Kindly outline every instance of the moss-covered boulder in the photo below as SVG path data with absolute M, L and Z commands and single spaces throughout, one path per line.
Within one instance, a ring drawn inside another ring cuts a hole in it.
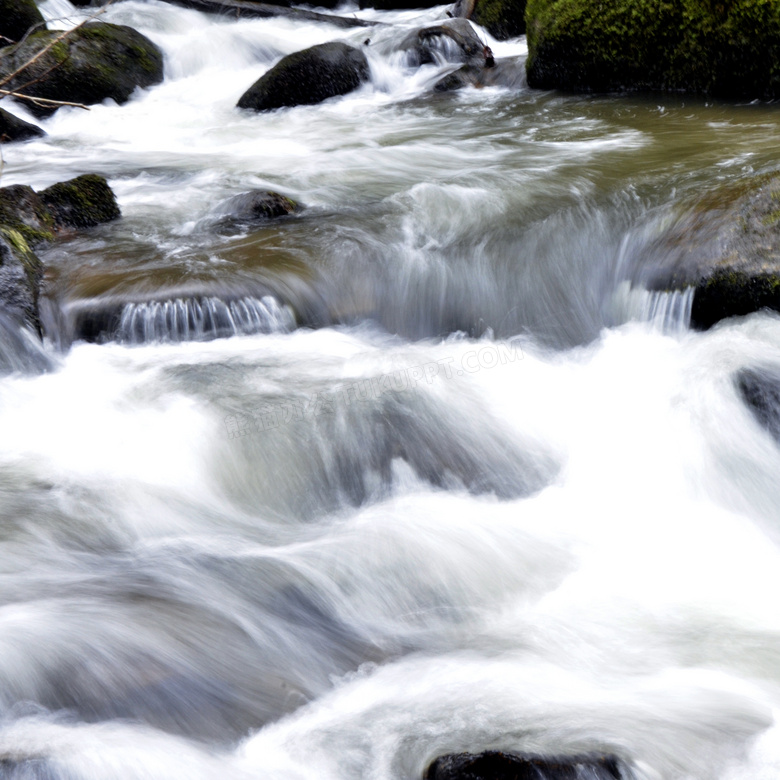
M 43 273 L 43 267 L 39 259 L 33 252 L 21 233 L 10 228 L 0 226 L 0 309 L 21 322 L 25 323 L 39 331 L 38 302 L 40 284 Z
M 780 311 L 780 173 L 722 187 L 699 198 L 682 209 L 648 250 L 649 267 L 645 269 L 651 289 L 678 290 L 694 286 L 691 320 L 694 326 L 706 329 L 725 317 L 749 314 L 763 308 Z
M 453 9 L 454 16 L 469 19 L 484 28 L 494 37 L 499 40 L 505 40 L 524 34 L 526 30 L 525 20 L 526 0 L 458 0 Z
M 161 82 L 163 78 L 163 59 L 161 51 L 152 41 L 130 27 L 105 23 L 89 23 L 56 44 L 34 64 L 27 68 L 10 82 L 12 88 L 23 87 L 24 93 L 33 97 L 93 105 L 110 98 L 119 103 L 125 103 L 137 87 L 147 87 Z M 0 51 L 0 78 L 10 74 L 62 33 L 55 31 L 42 31 L 33 34 L 19 44 Z M 57 110 L 55 106 L 27 103 L 28 109 L 38 116 L 46 116 Z
M 33 0 L 0 0 L 0 47 L 12 42 L 20 41 L 30 29 L 37 26 L 42 30 L 46 27 L 44 19 Z
M 655 90 L 684 91 L 730 98 L 774 98 L 780 95 L 780 4 L 774 0 L 728 0 L 724 2 L 709 0 L 528 0 L 526 16 L 529 54 L 527 64 L 529 86 L 540 88 L 556 88 L 577 91 Z
M 340 42 L 331 42 L 314 46 L 284 57 L 245 92 L 238 102 L 238 107 L 258 111 L 265 111 L 283 107 L 319 103 L 331 97 L 346 94 L 356 89 L 369 78 L 369 66 L 364 53 L 359 49 Z
M 53 216 L 37 193 L 27 185 L 14 185 L 8 187 L 0 188 L 0 228 L 17 233 L 33 248 L 40 244 L 53 240 L 57 227 Z
M 25 184 L 0 188 L 0 309 L 38 329 L 38 293 L 43 270 L 43 266 L 33 250 L 40 245 L 53 241 L 59 232 L 79 228 L 86 228 L 115 219 L 121 215 L 114 195 L 104 178 L 90 173 L 52 186 L 38 194 Z
M 55 224 L 63 228 L 88 228 L 120 218 L 121 213 L 114 194 L 104 177 L 93 174 L 87 174 L 62 183 L 58 183 L 40 192 L 41 200 L 52 216 Z
M 27 122 L 0 108 L 0 143 L 8 143 L 28 140 L 33 138 L 45 136 L 46 134 L 42 129 L 33 124 Z

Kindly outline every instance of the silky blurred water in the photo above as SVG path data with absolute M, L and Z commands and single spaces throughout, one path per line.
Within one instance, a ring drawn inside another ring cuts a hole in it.
M 679 97 L 581 97 L 498 87 L 437 94 L 432 87 L 455 63 L 409 67 L 396 48 L 408 31 L 443 18 L 447 8 L 389 13 L 339 9 L 391 25 L 346 31 L 314 23 L 216 18 L 151 0 L 113 4 L 103 19 L 135 26 L 165 51 L 166 81 L 119 105 L 60 110 L 44 123 L 46 138 L 5 148 L 2 184 L 45 186 L 89 171 L 104 174 L 117 194 L 124 218 L 42 250 L 44 347 L 3 319 L 0 362 L 0 776 L 20 780 L 308 779 L 419 780 L 429 762 L 444 752 L 493 749 L 550 754 L 612 752 L 636 780 L 769 780 L 780 773 L 780 609 L 780 449 L 740 396 L 736 378 L 745 370 L 780 371 L 780 320 L 766 311 L 699 333 L 688 329 L 691 294 L 662 295 L 642 289 L 654 242 L 679 204 L 712 187 L 773 169 L 780 152 L 780 120 L 773 105 L 733 105 Z M 243 91 L 283 54 L 335 38 L 365 47 L 373 79 L 355 93 L 320 104 L 255 115 L 233 108 Z M 219 230 L 226 200 L 255 188 L 277 190 L 306 206 L 299 214 L 255 227 Z M 70 25 L 85 17 L 65 0 L 47 0 L 43 12 Z M 500 44 L 478 31 L 497 56 L 525 57 L 525 39 Z

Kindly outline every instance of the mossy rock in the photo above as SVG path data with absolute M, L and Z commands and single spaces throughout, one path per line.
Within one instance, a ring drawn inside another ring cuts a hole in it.
M 728 98 L 768 99 L 780 96 L 780 2 L 774 0 L 595 0 L 528 0 L 526 15 L 529 54 L 527 62 L 528 82 L 532 88 L 556 88 L 575 91 L 681 91 Z
M 27 68 L 9 83 L 12 88 L 24 87 L 25 94 L 35 97 L 92 105 L 110 98 L 121 104 L 127 101 L 137 87 L 148 87 L 161 82 L 163 78 L 163 59 L 161 51 L 154 43 L 133 28 L 105 23 L 89 23 L 57 43 L 33 65 Z M 60 35 L 60 31 L 43 31 L 35 33 L 21 43 L 0 51 L 0 77 L 7 76 Z M 27 108 L 38 116 L 48 116 L 57 109 L 52 106 L 42 106 L 27 102 Z
M 47 135 L 42 129 L 33 124 L 27 122 L 0 108 L 0 143 L 4 143 L 19 142 Z
M 55 184 L 40 193 L 40 198 L 51 214 L 56 226 L 68 228 L 88 228 L 119 218 L 121 213 L 114 194 L 104 177 L 93 174 L 86 174 L 65 182 Z
M 455 5 L 453 13 L 457 17 L 469 19 L 484 28 L 495 38 L 499 40 L 505 40 L 524 34 L 526 30 L 525 20 L 526 0 L 459 0 Z
M 40 333 L 40 323 L 38 315 L 38 300 L 41 280 L 43 275 L 43 266 L 21 233 L 6 227 L 0 227 L 0 308 L 18 320 L 27 324 Z
M 364 53 L 359 49 L 340 42 L 332 42 L 314 46 L 284 57 L 244 93 L 237 104 L 239 108 L 263 111 L 299 105 L 317 104 L 331 97 L 347 94 L 356 89 L 369 78 L 369 66 Z
M 681 207 L 661 236 L 652 243 L 648 253 L 653 267 L 648 269 L 651 288 L 661 290 L 678 290 L 687 287 L 695 287 L 691 318 L 695 327 L 706 328 L 727 317 L 749 314 L 763 308 L 780 311 L 780 174 L 761 176 L 718 188 Z
M 0 188 L 0 228 L 20 235 L 31 248 L 53 240 L 56 228 L 55 219 L 39 195 L 28 186 L 24 185 L 14 185 L 8 187 Z
M 13 42 L 20 41 L 29 30 L 39 24 L 41 30 L 46 28 L 44 19 L 33 0 L 0 0 L 0 46 Z

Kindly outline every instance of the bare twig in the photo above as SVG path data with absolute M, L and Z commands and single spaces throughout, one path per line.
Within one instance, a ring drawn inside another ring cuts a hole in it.
M 86 110 L 90 110 L 88 106 L 77 102 L 62 101 L 58 100 L 32 96 L 10 90 L 0 89 L 0 100 L 4 97 L 13 97 L 20 100 L 25 100 L 41 106 L 71 106 L 81 108 Z

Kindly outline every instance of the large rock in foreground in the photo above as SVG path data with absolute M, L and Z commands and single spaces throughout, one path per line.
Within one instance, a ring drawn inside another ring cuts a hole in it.
M 356 89 L 369 78 L 369 67 L 365 54 L 360 50 L 339 41 L 322 44 L 294 53 L 283 58 L 247 90 L 238 102 L 238 107 L 258 111 L 265 111 L 277 108 L 319 103 L 331 97 L 346 94 Z
M 161 51 L 154 43 L 133 28 L 105 23 L 91 23 L 77 30 L 55 45 L 38 60 L 10 82 L 12 88 L 24 86 L 23 93 L 34 97 L 92 105 L 110 98 L 121 104 L 127 101 L 137 87 L 149 87 L 163 80 L 163 59 Z M 34 34 L 21 43 L 0 52 L 0 78 L 8 75 L 58 37 L 60 31 L 41 31 Z M 56 110 L 56 106 L 37 105 L 27 101 L 28 109 L 38 116 L 48 116 Z
M 529 0 L 526 15 L 529 54 L 527 64 L 529 86 L 540 88 L 557 88 L 576 91 L 652 90 L 684 91 L 730 98 L 768 99 L 780 96 L 780 3 L 763 0 L 735 0 L 718 4 L 701 0 Z
M 489 751 L 479 754 L 462 753 L 444 756 L 435 760 L 427 770 L 425 780 L 621 780 L 617 759 L 610 756 L 590 756 L 548 757 L 513 755 L 495 751 Z
M 706 329 L 725 317 L 748 314 L 766 307 L 780 312 L 780 173 L 723 187 L 700 198 L 679 214 L 669 228 L 649 248 L 647 285 L 656 290 L 680 290 L 695 287 L 691 315 L 692 325 Z
M 40 25 L 41 30 L 46 28 L 44 19 L 33 0 L 0 0 L 0 47 L 10 42 L 18 42 L 33 26 Z

